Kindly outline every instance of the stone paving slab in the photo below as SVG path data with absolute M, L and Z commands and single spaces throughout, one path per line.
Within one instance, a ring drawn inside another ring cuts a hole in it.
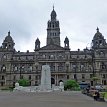
M 81 94 L 81 92 L 74 92 L 69 91 L 65 92 L 48 92 L 34 93 L 18 92 L 0 92 L 0 107 L 107 107 L 107 103 L 105 102 L 99 102 L 95 101 L 91 98 L 85 95 Z

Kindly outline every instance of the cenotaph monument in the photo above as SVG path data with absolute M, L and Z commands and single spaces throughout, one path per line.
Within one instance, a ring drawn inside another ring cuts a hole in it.
M 49 65 L 43 65 L 42 68 L 41 77 L 41 81 L 40 90 L 42 91 L 46 91 L 51 90 L 51 74 Z

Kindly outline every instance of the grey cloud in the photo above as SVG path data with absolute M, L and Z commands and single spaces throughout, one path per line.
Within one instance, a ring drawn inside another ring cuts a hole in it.
M 107 8 L 106 4 L 107 4 L 106 0 L 100 1 L 102 0 L 87 0 L 89 1 L 83 0 L 56 0 L 8 0 L 0 0 L 0 17 L 1 15 L 0 22 L 0 42 L 1 44 L 6 35 L 9 30 L 10 30 L 16 44 L 17 51 L 18 50 L 22 49 L 20 50 L 26 51 L 29 45 L 29 47 L 34 47 L 34 43 L 30 43 L 33 41 L 38 37 L 40 38 L 43 47 L 44 44 L 45 46 L 46 40 L 43 40 L 43 38 L 46 39 L 46 34 L 47 22 L 50 18 L 50 14 L 52 10 L 52 6 L 53 4 L 55 5 L 55 9 L 57 13 L 57 17 L 60 22 L 61 30 L 61 43 L 63 47 L 63 43 L 64 39 L 67 35 L 70 40 L 70 43 L 72 50 L 74 46 L 75 47 L 73 42 L 79 43 L 78 44 L 78 46 L 85 47 L 87 43 L 91 42 L 91 41 L 93 37 L 96 32 L 96 28 L 98 25 L 105 37 L 106 40 L 107 36 L 106 33 L 107 25 L 106 19 L 107 15 L 106 12 Z M 22 44 L 25 46 L 23 50 L 22 48 Z

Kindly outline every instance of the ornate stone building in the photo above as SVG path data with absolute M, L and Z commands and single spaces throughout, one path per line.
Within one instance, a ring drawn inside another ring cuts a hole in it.
M 48 21 L 47 26 L 47 42 L 46 46 L 42 47 L 40 47 L 40 40 L 37 38 L 35 42 L 35 51 L 33 52 L 28 52 L 30 51 L 24 52 L 16 51 L 14 47 L 15 43 L 11 36 L 9 31 L 7 36 L 5 38 L 0 49 L 0 86 L 10 85 L 9 86 L 16 84 L 14 83 L 21 78 L 25 78 L 30 80 L 30 84 L 33 85 L 38 85 L 40 84 L 41 72 L 42 65 L 46 65 L 47 63 L 50 67 L 51 71 L 51 80 L 52 84 L 59 85 L 59 81 L 64 81 L 68 79 L 74 79 L 79 82 L 87 82 L 93 85 L 93 81 L 91 77 L 96 76 L 101 79 L 98 81 L 104 85 L 107 85 L 107 45 L 106 40 L 105 40 L 103 35 L 100 33 L 98 28 L 97 27 L 97 31 L 94 36 L 92 41 L 92 45 L 91 49 L 89 49 L 85 48 L 85 49 L 81 51 L 78 48 L 78 51 L 71 51 L 69 45 L 69 40 L 66 36 L 64 42 L 64 47 L 60 47 L 60 27 L 59 22 L 57 19 L 57 15 L 54 9 L 54 7 L 51 13 L 51 19 Z

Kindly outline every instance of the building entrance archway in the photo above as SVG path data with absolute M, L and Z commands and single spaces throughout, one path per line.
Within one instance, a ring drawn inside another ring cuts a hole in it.
M 51 85 L 54 84 L 55 84 L 55 79 L 53 78 L 51 78 Z

